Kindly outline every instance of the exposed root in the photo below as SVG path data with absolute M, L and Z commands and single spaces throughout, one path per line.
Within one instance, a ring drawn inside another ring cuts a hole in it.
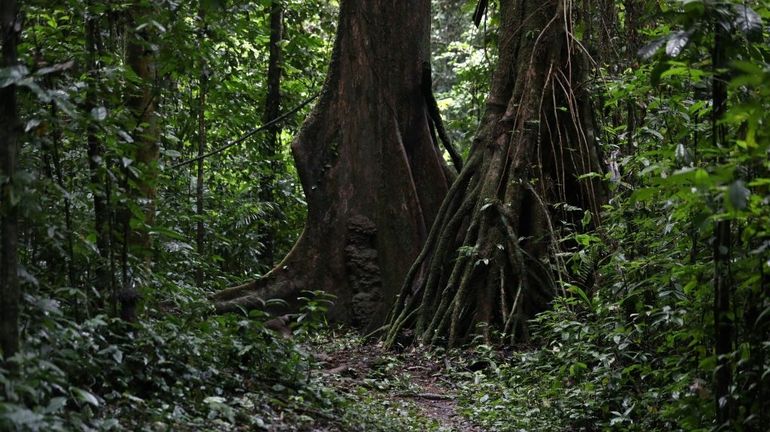
M 445 343 L 452 346 L 466 340 L 480 329 L 485 340 L 491 340 L 495 328 L 513 343 L 528 337 L 527 322 L 534 314 L 545 309 L 551 300 L 564 286 L 563 276 L 567 271 L 560 255 L 560 230 L 576 224 L 576 215 L 553 205 L 560 203 L 598 213 L 602 196 L 598 182 L 579 180 L 583 174 L 601 171 L 590 124 L 585 121 L 588 105 L 580 103 L 572 84 L 578 81 L 583 71 L 573 56 L 570 39 L 564 37 L 571 24 L 560 19 L 568 15 L 562 2 L 547 0 L 532 13 L 521 14 L 530 4 L 529 0 L 501 4 L 501 57 L 493 81 L 484 121 L 476 136 L 469 161 L 450 190 L 424 248 L 408 274 L 395 307 L 391 312 L 385 344 L 390 347 L 405 328 L 414 328 L 415 337 L 426 343 Z M 567 221 L 564 228 L 554 226 L 554 220 Z M 536 39 L 524 35 L 537 31 Z

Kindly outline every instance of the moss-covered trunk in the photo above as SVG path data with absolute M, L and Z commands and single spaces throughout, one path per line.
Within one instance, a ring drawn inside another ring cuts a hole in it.
M 324 290 L 338 296 L 331 313 L 332 318 L 362 326 L 377 325 L 383 321 L 408 269 L 420 250 L 448 187 L 446 167 L 431 136 L 425 98 L 421 88 L 424 64 L 429 60 L 430 1 L 347 0 L 340 3 L 339 25 L 331 64 L 321 97 L 292 146 L 294 157 L 308 203 L 308 217 L 303 234 L 287 257 L 260 280 L 220 292 L 214 298 L 220 312 L 261 306 L 261 299 L 282 298 L 291 302 L 304 290 Z
M 488 99 L 484 120 L 475 138 L 468 161 L 447 195 L 424 248 L 408 275 L 391 317 L 388 341 L 391 345 L 404 328 L 414 328 L 417 338 L 431 343 L 446 342 L 451 345 L 472 334 L 480 324 L 488 338 L 490 328 L 498 328 L 510 335 L 526 336 L 526 320 L 543 309 L 561 287 L 558 257 L 557 233 L 565 228 L 563 221 L 579 221 L 583 215 L 582 208 L 597 214 L 603 195 L 599 182 L 579 179 L 582 174 L 602 171 L 593 134 L 592 119 L 583 79 L 586 67 L 580 45 L 570 33 L 574 13 L 563 0 L 502 0 L 501 5 L 499 60 Z

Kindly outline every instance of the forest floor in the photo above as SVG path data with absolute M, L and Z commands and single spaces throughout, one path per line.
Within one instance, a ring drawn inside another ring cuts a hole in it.
M 462 415 L 460 403 L 462 388 L 472 378 L 474 365 L 468 363 L 471 357 L 437 351 L 418 346 L 409 347 L 399 352 L 385 350 L 380 342 L 367 342 L 352 334 L 331 332 L 326 338 L 321 338 L 308 347 L 318 362 L 317 377 L 323 384 L 352 399 L 384 409 L 383 416 L 388 417 L 412 417 L 415 423 L 406 422 L 403 430 L 423 430 L 480 432 L 484 430 Z M 394 430 L 402 430 L 394 425 Z

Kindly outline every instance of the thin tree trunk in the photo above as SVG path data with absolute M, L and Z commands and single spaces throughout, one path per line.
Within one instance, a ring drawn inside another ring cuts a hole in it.
M 626 58 L 629 67 L 637 67 L 638 57 L 637 52 L 641 46 L 640 32 L 643 3 L 638 0 L 624 0 L 625 16 L 625 36 Z M 625 154 L 630 155 L 635 152 L 635 136 L 638 122 L 636 102 L 631 98 L 626 103 L 627 118 Z
M 98 309 L 103 308 L 105 299 L 110 299 L 111 309 L 115 314 L 116 306 L 116 293 L 112 284 L 112 276 L 110 272 L 110 263 L 111 233 L 109 227 L 110 211 L 108 206 L 106 184 L 109 180 L 106 174 L 104 147 L 97 134 L 98 130 L 96 119 L 90 118 L 87 129 L 87 153 L 93 199 L 94 221 L 98 258 L 95 271 L 96 277 L 97 290 L 100 294 L 100 298 L 90 303 Z M 98 110 L 99 78 L 99 66 L 97 58 L 102 53 L 102 46 L 98 21 L 94 15 L 89 15 L 85 24 L 87 64 L 89 80 L 85 103 L 85 112 L 90 114 L 93 110 Z
M 324 290 L 338 296 L 329 317 L 362 326 L 380 326 L 411 263 L 418 253 L 447 190 L 446 167 L 430 134 L 428 109 L 422 89 L 423 70 L 429 58 L 430 0 L 395 2 L 388 0 L 342 0 L 340 4 L 338 31 L 327 79 L 318 102 L 291 147 L 308 204 L 308 216 L 303 234 L 287 257 L 262 279 L 222 291 L 214 296 L 218 312 L 264 307 L 261 300 L 278 297 L 294 303 L 303 290 Z
M 733 323 L 729 316 L 731 299 L 730 263 L 731 259 L 732 228 L 730 220 L 721 220 L 716 223 L 713 247 L 714 263 L 714 303 L 713 307 L 715 338 L 715 354 L 717 358 L 717 366 L 715 374 L 715 403 L 718 426 L 730 428 L 728 424 L 733 417 L 729 391 L 732 381 L 732 364 L 729 357 L 733 350 Z M 727 110 L 727 83 L 729 78 L 724 70 L 727 66 L 726 46 L 728 35 L 719 21 L 721 17 L 715 16 L 714 28 L 715 36 L 712 57 L 713 76 L 712 85 L 713 108 L 712 115 L 712 137 L 715 148 L 726 144 L 726 127 L 719 123 Z
M 263 248 L 263 262 L 269 266 L 274 265 L 275 257 L 276 231 L 275 226 L 278 213 L 275 209 L 277 194 L 275 193 L 276 179 L 281 169 L 279 136 L 281 132 L 281 126 L 277 124 L 270 127 L 265 134 L 264 158 L 268 163 L 267 172 L 262 175 L 259 196 L 261 202 L 270 204 L 270 216 L 264 225 L 265 234 L 262 238 Z M 283 72 L 281 42 L 283 38 L 283 9 L 282 0 L 273 0 L 269 8 L 270 30 L 269 55 L 267 77 L 267 92 L 263 122 L 268 123 L 280 115 L 281 96 L 280 91 L 282 70 Z
M 198 158 L 196 184 L 196 214 L 198 219 L 196 226 L 196 245 L 198 254 L 203 258 L 205 250 L 204 198 L 205 177 L 204 176 L 204 160 L 203 156 L 206 152 L 207 138 L 205 114 L 206 108 L 206 97 L 208 82 L 208 74 L 206 62 L 204 57 L 202 57 L 199 79 L 198 122 Z M 199 38 L 199 47 L 202 48 L 204 40 L 206 27 L 205 22 L 205 11 L 201 7 L 199 10 L 199 17 L 201 24 L 201 28 Z M 202 288 L 204 281 L 204 274 L 202 266 L 196 269 L 196 284 Z
M 17 271 L 18 265 L 18 191 L 14 191 L 17 160 L 17 140 L 19 133 L 19 123 L 15 84 L 0 88 L 0 271 L 0 346 L 3 358 L 7 359 L 15 354 L 19 348 L 19 333 L 18 324 L 21 295 Z M 2 37 L 2 57 L 0 61 L 0 68 L 6 68 L 18 65 L 17 46 L 19 39 L 21 22 L 17 20 L 18 12 L 16 0 L 3 0 L 0 4 L 0 37 Z
M 52 123 L 51 144 L 43 143 L 43 159 L 45 176 L 51 181 L 56 183 L 63 191 L 67 189 L 64 180 L 61 164 L 60 152 L 59 152 L 61 141 L 61 132 L 58 121 L 58 111 L 54 102 L 50 103 L 50 112 Z M 67 277 L 67 282 L 71 288 L 76 286 L 76 279 L 74 265 L 74 254 L 73 237 L 71 210 L 71 200 L 66 194 L 64 197 L 63 208 L 65 219 L 66 241 L 66 245 L 65 249 L 66 255 L 64 260 L 59 259 L 55 250 L 48 250 L 43 253 L 50 270 L 53 274 L 57 274 L 64 267 Z
M 76 287 L 75 264 L 73 238 L 72 213 L 71 197 L 65 195 L 63 206 L 65 220 L 66 238 L 66 253 L 65 266 L 67 273 L 67 279 L 70 287 Z M 64 180 L 60 154 L 61 134 L 60 130 L 55 118 L 57 114 L 56 106 L 52 103 L 51 108 L 52 120 L 54 123 L 52 135 L 53 144 L 52 153 L 52 157 L 56 179 L 57 183 L 62 190 L 67 190 Z

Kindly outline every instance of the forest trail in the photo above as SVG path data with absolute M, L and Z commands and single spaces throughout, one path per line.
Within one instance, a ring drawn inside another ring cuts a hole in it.
M 458 401 L 460 390 L 458 385 L 460 381 L 452 381 L 453 369 L 452 361 L 448 357 L 430 352 L 420 347 L 411 347 L 402 352 L 393 352 L 383 349 L 380 343 L 363 343 L 357 345 L 341 347 L 337 350 L 315 354 L 320 363 L 322 379 L 327 384 L 344 393 L 354 393 L 363 389 L 367 395 L 387 405 L 401 403 L 414 406 L 420 415 L 428 419 L 437 426 L 437 431 L 458 431 L 479 432 L 484 431 L 461 415 Z

